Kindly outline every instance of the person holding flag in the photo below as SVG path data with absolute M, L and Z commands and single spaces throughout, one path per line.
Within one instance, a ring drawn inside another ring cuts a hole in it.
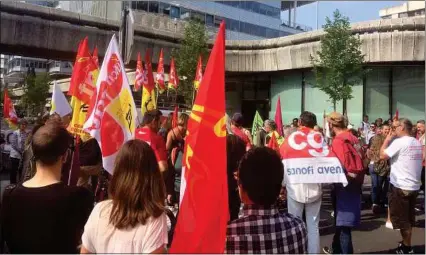
M 277 125 L 275 121 L 271 120 L 270 119 L 267 123 L 266 130 L 268 130 L 268 132 L 265 138 L 265 146 L 269 146 L 269 144 L 273 137 L 274 139 L 277 144 L 273 146 L 278 146 L 278 148 L 282 145 L 284 141 L 284 137 L 279 134 Z
M 235 113 L 232 118 L 231 121 L 231 130 L 234 135 L 236 135 L 242 139 L 246 144 L 246 149 L 247 151 L 251 149 L 252 145 L 252 138 L 250 133 L 247 129 L 243 128 L 243 115 L 240 113 Z

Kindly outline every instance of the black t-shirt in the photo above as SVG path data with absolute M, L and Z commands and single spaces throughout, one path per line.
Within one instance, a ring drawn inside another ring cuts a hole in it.
M 7 187 L 3 198 L 1 213 L 1 224 L 3 237 L 11 253 L 78 253 L 77 247 L 80 242 L 83 229 L 93 207 L 94 198 L 90 191 L 81 187 L 72 187 L 66 186 L 62 183 L 58 183 L 38 188 L 29 188 L 19 185 L 14 188 Z

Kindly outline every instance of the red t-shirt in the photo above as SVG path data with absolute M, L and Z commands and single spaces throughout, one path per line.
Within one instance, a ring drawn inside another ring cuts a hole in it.
M 143 128 L 136 129 L 136 131 L 135 138 L 144 141 L 148 143 L 154 151 L 158 162 L 163 161 L 167 161 L 167 156 L 166 145 L 162 137 L 147 127 L 143 127 Z

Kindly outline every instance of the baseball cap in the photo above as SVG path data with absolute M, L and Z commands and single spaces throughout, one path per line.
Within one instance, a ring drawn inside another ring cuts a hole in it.
M 337 112 L 331 112 L 327 117 L 327 121 L 333 126 L 337 127 L 341 127 L 343 128 L 348 126 L 348 122 L 346 117 L 342 114 Z

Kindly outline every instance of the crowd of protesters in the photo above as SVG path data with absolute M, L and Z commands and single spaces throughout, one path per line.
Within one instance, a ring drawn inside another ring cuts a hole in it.
M 31 131 L 27 131 L 27 123 L 21 119 L 19 129 L 7 135 L 2 142 L 2 166 L 10 172 L 10 185 L 5 190 L 1 206 L 1 251 L 15 253 L 133 253 L 166 253 L 169 240 L 167 220 L 165 212 L 166 205 L 178 208 L 181 195 L 180 190 L 183 153 L 189 115 L 180 112 L 176 125 L 172 125 L 173 113 L 162 123 L 162 113 L 157 109 L 145 113 L 142 124 L 135 132 L 135 139 L 124 144 L 117 155 L 113 175 L 109 176 L 102 168 L 102 155 L 97 141 L 92 138 L 80 139 L 77 143 L 66 129 L 70 120 L 56 115 L 42 117 Z M 380 118 L 369 124 L 368 116 L 364 116 L 363 121 L 356 131 L 345 116 L 335 112 L 327 116 L 327 127 L 319 127 L 315 113 L 304 112 L 289 125 L 283 126 L 283 133 L 279 134 L 276 122 L 268 119 L 254 136 L 243 125 L 243 114 L 235 113 L 230 120 L 227 138 L 227 168 L 229 211 L 230 218 L 226 240 L 226 253 L 321 253 L 319 225 L 323 192 L 321 184 L 286 184 L 281 154 L 267 146 L 273 137 L 280 147 L 290 134 L 298 130 L 321 133 L 325 146 L 330 146 L 345 170 L 349 185 L 332 184 L 333 216 L 335 220 L 335 232 L 331 246 L 322 248 L 325 253 L 354 253 L 351 230 L 360 224 L 362 191 L 365 173 L 371 176 L 371 196 L 373 213 L 388 212 L 386 227 L 400 230 L 402 240 L 396 249 L 396 253 L 410 253 L 412 229 L 415 222 L 415 210 L 423 210 L 425 206 L 416 204 L 416 197 L 421 189 L 424 193 L 425 121 L 420 119 L 415 126 L 406 118 L 384 121 Z M 68 186 L 71 157 L 75 146 L 79 146 L 80 169 L 76 186 Z M 368 167 L 360 173 L 344 163 L 348 146 L 359 152 L 358 159 Z M 326 128 L 330 134 L 323 133 Z

